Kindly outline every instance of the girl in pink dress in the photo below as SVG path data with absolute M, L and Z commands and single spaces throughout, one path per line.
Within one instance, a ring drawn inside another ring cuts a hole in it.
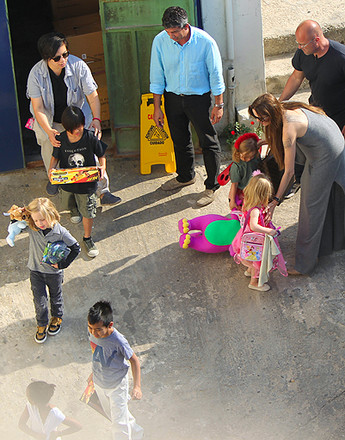
M 260 271 L 262 261 L 250 261 L 240 257 L 241 247 L 241 240 L 243 233 L 252 232 L 266 234 L 275 237 L 274 241 L 280 253 L 273 259 L 272 265 L 272 269 L 278 269 L 283 275 L 287 276 L 285 262 L 281 253 L 277 238 L 278 232 L 270 221 L 267 225 L 264 219 L 264 212 L 267 207 L 273 191 L 272 185 L 269 179 L 263 174 L 257 171 L 253 173 L 253 176 L 244 190 L 243 218 L 240 231 L 237 234 L 232 243 L 232 250 L 235 262 L 241 263 L 248 268 L 244 271 L 245 276 L 250 277 L 250 282 L 248 288 L 261 291 L 268 291 L 271 287 L 265 283 L 259 286 L 258 282 Z

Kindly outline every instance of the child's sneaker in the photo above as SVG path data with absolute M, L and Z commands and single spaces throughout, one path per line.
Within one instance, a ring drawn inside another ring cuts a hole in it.
M 70 217 L 70 219 L 71 223 L 75 224 L 79 224 L 82 220 L 82 216 L 79 214 L 77 214 Z
M 48 334 L 51 335 L 55 335 L 60 332 L 61 328 L 62 319 L 57 317 L 52 317 L 48 328 Z
M 96 257 L 99 253 L 99 251 L 93 241 L 92 237 L 87 238 L 83 237 L 83 242 L 85 246 L 87 251 L 87 255 L 92 258 Z
M 45 342 L 45 341 L 47 338 L 47 326 L 37 326 L 37 331 L 35 337 L 35 341 L 40 344 Z

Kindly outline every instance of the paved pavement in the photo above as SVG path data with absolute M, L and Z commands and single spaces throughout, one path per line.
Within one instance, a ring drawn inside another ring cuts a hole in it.
M 86 316 L 89 307 L 100 298 L 110 299 L 114 305 L 116 326 L 128 339 L 142 362 L 143 401 L 130 403 L 130 408 L 146 432 L 146 439 L 189 440 L 340 440 L 344 438 L 344 364 L 345 288 L 343 267 L 345 252 L 340 252 L 320 261 L 318 268 L 311 276 L 295 278 L 272 274 L 270 292 L 261 293 L 248 290 L 242 267 L 235 264 L 228 254 L 205 254 L 179 248 L 177 222 L 182 217 L 193 218 L 207 213 L 227 214 L 227 187 L 220 189 L 217 200 L 207 208 L 195 209 L 196 196 L 203 188 L 204 170 L 198 157 L 197 184 L 170 194 L 161 191 L 158 186 L 168 178 L 161 166 L 154 167 L 151 175 L 140 176 L 138 160 L 108 159 L 108 169 L 112 179 L 112 190 L 124 200 L 120 205 L 99 210 L 93 233 L 101 254 L 92 261 L 83 253 L 65 272 L 64 294 L 66 311 L 62 331 L 42 345 L 34 343 L 35 321 L 27 269 L 28 237 L 23 232 L 11 249 L 5 242 L 7 219 L 1 215 L 1 303 L 0 314 L 2 369 L 1 377 L 0 428 L 1 438 L 23 439 L 15 426 L 25 403 L 25 388 L 31 378 L 40 378 L 56 384 L 57 390 L 53 402 L 69 415 L 81 421 L 85 428 L 70 439 L 110 438 L 109 422 L 79 400 L 91 367 L 86 331 Z M 5 212 L 13 203 L 22 204 L 44 194 L 45 181 L 44 169 L 27 169 L 0 175 L 2 192 L 1 209 Z M 282 226 L 281 247 L 289 263 L 293 258 L 299 196 L 282 204 L 276 211 L 275 224 Z M 67 214 L 62 214 L 62 224 L 81 240 L 82 226 L 70 224 Z M 223 167 L 229 163 L 229 158 L 224 158 Z
M 122 197 L 123 202 L 115 207 L 99 208 L 93 235 L 101 253 L 92 261 L 84 253 L 66 270 L 64 285 L 65 313 L 62 332 L 42 345 L 34 343 L 35 321 L 27 269 L 28 237 L 24 232 L 17 239 L 13 249 L 5 241 L 8 218 L 1 216 L 0 254 L 2 265 L 0 280 L 1 375 L 0 428 L 1 438 L 19 440 L 27 438 L 18 431 L 17 422 L 25 404 L 25 389 L 31 378 L 46 380 L 58 385 L 52 403 L 83 424 L 83 431 L 70 439 L 110 438 L 110 423 L 79 400 L 91 368 L 86 322 L 87 309 L 99 298 L 110 299 L 115 307 L 115 325 L 127 337 L 142 362 L 143 400 L 130 403 L 131 410 L 145 430 L 145 439 L 155 440 L 340 440 L 345 438 L 344 407 L 345 403 L 344 382 L 345 280 L 343 268 L 345 252 L 339 252 L 321 261 L 315 272 L 309 276 L 294 278 L 273 274 L 270 283 L 273 289 L 265 294 L 248 290 L 242 267 L 237 266 L 227 254 L 205 254 L 179 248 L 177 222 L 182 217 L 191 218 L 210 213 L 227 215 L 227 187 L 219 189 L 217 200 L 207 208 L 195 209 L 197 194 L 203 190 L 204 169 L 198 157 L 196 185 L 168 194 L 158 188 L 168 177 L 161 166 L 154 167 L 151 175 L 139 175 L 139 161 L 110 158 L 107 163 L 114 193 Z M 317 19 L 322 26 L 336 27 L 345 24 L 340 13 L 343 3 L 339 0 L 319 1 L 298 1 L 262 0 L 265 39 L 291 34 L 299 22 L 306 18 Z M 4 212 L 14 203 L 22 205 L 43 194 L 46 181 L 44 170 L 40 168 L 0 174 L 2 193 L 1 208 Z M 293 261 L 299 199 L 299 195 L 280 205 L 275 214 L 275 224 L 282 226 L 281 247 L 289 264 Z M 68 214 L 62 213 L 62 222 L 80 241 L 83 227 L 69 223 Z M 224 154 L 223 167 L 229 163 L 229 155 Z
M 261 0 L 262 7 L 263 27 L 263 32 L 264 38 L 274 38 L 294 34 L 295 30 L 299 23 L 306 19 L 310 19 L 318 21 L 325 31 L 328 29 L 345 28 L 345 22 L 344 14 L 338 13 L 344 9 L 344 4 L 343 0 L 290 0 Z

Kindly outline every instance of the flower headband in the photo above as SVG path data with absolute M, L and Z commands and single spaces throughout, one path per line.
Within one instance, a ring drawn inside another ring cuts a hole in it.
M 260 140 L 256 133 L 245 133 L 239 137 L 236 141 L 234 145 L 235 149 L 238 150 L 239 150 L 239 147 L 242 142 L 248 139 L 250 139 L 252 138 L 256 140 L 257 143 Z
M 263 175 L 262 171 L 258 169 L 254 171 L 253 170 L 252 177 L 260 175 Z

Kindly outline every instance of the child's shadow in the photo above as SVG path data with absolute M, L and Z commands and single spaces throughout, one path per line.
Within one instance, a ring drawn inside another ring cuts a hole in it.
M 123 202 L 111 209 L 102 211 L 101 215 L 96 220 L 97 224 L 95 234 L 96 240 L 101 240 L 116 234 L 125 230 L 131 228 L 162 218 L 167 217 L 171 215 L 195 206 L 196 200 L 200 193 L 192 193 L 184 194 L 174 199 L 164 200 L 179 192 L 179 190 L 167 194 L 159 188 L 149 193 L 144 194 L 129 201 Z

